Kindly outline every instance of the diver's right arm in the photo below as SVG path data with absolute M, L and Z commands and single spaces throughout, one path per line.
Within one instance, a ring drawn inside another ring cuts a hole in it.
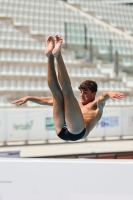
M 11 103 L 14 104 L 21 105 L 27 102 L 27 101 L 31 101 L 35 103 L 43 105 L 47 105 L 52 106 L 53 104 L 53 98 L 49 97 L 39 97 L 31 96 L 27 96 L 22 98 L 21 98 L 17 100 L 12 101 Z

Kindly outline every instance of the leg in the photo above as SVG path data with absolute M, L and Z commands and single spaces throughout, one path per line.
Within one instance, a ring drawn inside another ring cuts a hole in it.
M 75 97 L 72 89 L 70 79 L 67 72 L 66 68 L 61 55 L 61 49 L 62 39 L 58 36 L 56 36 L 55 47 L 52 52 L 55 57 L 57 61 L 58 75 L 58 79 L 62 88 L 62 92 L 64 99 L 65 116 L 65 120 L 67 124 L 68 129 L 71 133 L 76 134 L 80 133 L 84 128 L 84 120 L 82 115 L 81 110 Z
M 53 97 L 53 114 L 55 130 L 57 134 L 60 132 L 65 122 L 64 113 L 64 101 L 60 86 L 59 85 L 56 74 L 55 69 L 54 62 L 54 58 L 52 54 L 52 51 L 54 47 L 54 39 L 50 36 L 47 41 L 46 47 L 45 54 L 48 58 L 48 68 L 47 79 L 48 85 L 52 93 Z

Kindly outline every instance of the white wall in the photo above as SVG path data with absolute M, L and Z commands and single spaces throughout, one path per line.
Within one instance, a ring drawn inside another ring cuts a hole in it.
M 117 160 L 108 161 L 110 160 L 87 160 L 83 159 L 71 160 L 54 160 L 47 159 L 43 160 L 23 159 L 0 159 L 0 200 L 41 200 L 89 200 L 87 199 L 94 200 L 133 200 L 133 161 L 131 160 L 127 161 Z

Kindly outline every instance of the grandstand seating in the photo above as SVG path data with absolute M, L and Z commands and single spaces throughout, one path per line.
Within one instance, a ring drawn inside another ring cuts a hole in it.
M 0 81 L 1 85 L 0 90 L 1 92 L 6 91 L 14 91 L 20 90 L 21 92 L 25 91 L 25 90 L 30 92 L 31 91 L 35 91 L 33 90 L 39 91 L 39 90 L 43 92 L 44 91 L 49 91 L 49 89 L 47 85 L 47 82 L 43 80 L 17 80 L 15 81 L 7 79 L 5 79 Z M 126 85 L 120 82 L 116 82 L 112 83 L 108 82 L 99 82 L 98 87 L 100 92 L 111 90 L 125 92 L 125 94 L 128 90 L 130 93 L 131 89 L 126 87 Z M 72 85 L 76 93 L 77 90 L 78 92 L 78 87 L 80 83 L 80 81 L 72 81 Z
M 101 1 L 92 1 L 82 0 L 84 1 L 74 0 L 74 1 L 72 0 L 73 3 L 77 3 L 81 5 L 81 8 L 85 11 L 91 12 L 94 13 L 95 16 L 101 19 L 109 20 L 108 21 L 109 23 L 114 26 L 124 28 L 124 32 L 125 31 L 130 34 L 133 34 L 133 21 L 132 17 L 133 7 L 128 5 L 112 4 L 107 3 L 109 2 Z M 68 2 L 72 3 L 71 2 L 71 0 L 70 1 L 68 0 Z
M 130 58 L 128 57 L 133 55 L 133 36 L 130 41 L 124 38 L 124 36 L 122 33 L 131 34 L 131 36 L 133 32 L 132 19 L 132 13 L 133 9 L 131 6 L 112 4 L 107 3 L 104 1 L 93 1 L 85 0 L 81 1 L 77 0 L 68 0 L 67 2 L 72 4 L 73 5 L 78 4 L 80 5 L 82 10 L 90 14 L 88 15 L 95 16 L 96 19 L 100 19 L 100 21 L 105 21 L 107 25 L 110 24 L 111 26 L 106 26 L 104 27 L 100 25 L 95 24 L 93 18 L 93 23 L 91 24 L 86 24 L 87 26 L 87 32 L 89 37 L 93 38 L 93 44 L 97 46 L 98 48 L 98 52 L 101 54 L 109 54 L 109 42 L 110 38 L 112 40 L 113 54 L 117 51 L 122 57 L 127 57 L 127 55 L 129 60 Z M 122 29 L 121 34 L 116 34 L 108 28 L 112 26 L 114 26 L 118 29 Z M 123 59 L 122 62 L 125 67 L 125 63 Z M 110 15 L 111 16 L 111 20 L 109 20 Z
M 133 85 L 131 79 L 129 85 L 127 76 L 124 76 L 125 80 L 121 77 L 121 72 L 117 78 L 113 68 L 114 63 L 108 65 L 110 52 L 110 40 L 112 41 L 113 59 L 114 59 L 116 50 L 119 54 L 119 59 L 120 71 L 125 70 L 129 72 L 129 73 L 133 71 L 133 40 L 132 33 L 133 29 L 132 25 L 132 12 L 133 8 L 125 5 L 120 5 L 104 3 L 100 1 L 88 1 L 68 0 L 67 2 L 73 5 L 71 8 L 68 4 L 62 1 L 56 0 L 40 0 L 36 1 L 24 0 L 0 0 L 0 34 L 1 38 L 0 43 L 0 92 L 3 96 L 3 92 L 8 96 L 5 102 L 13 98 L 12 92 L 16 97 L 20 97 L 29 93 L 40 95 L 51 95 L 46 82 L 46 78 L 47 70 L 46 65 L 47 59 L 44 55 L 45 44 L 45 40 L 49 34 L 54 35 L 58 33 L 63 37 L 64 43 L 63 47 L 68 48 L 63 50 L 63 57 L 66 64 L 68 72 L 70 76 L 76 97 L 78 98 L 78 87 L 80 82 L 89 78 L 96 80 L 99 86 L 99 93 L 108 90 L 123 91 L 127 96 L 121 105 L 130 105 L 133 99 L 131 98 Z M 85 27 L 87 31 L 87 48 L 90 44 L 90 38 L 92 38 L 93 50 L 93 66 L 89 65 L 88 48 L 85 50 Z M 83 12 L 88 13 L 86 18 L 74 4 L 80 4 Z M 117 105 L 117 101 L 113 102 L 109 101 L 107 105 Z M 102 66 L 107 64 L 108 66 L 106 72 L 104 71 Z M 104 22 L 102 21 L 108 20 L 104 25 L 98 21 Z M 122 13 L 128 13 L 126 18 Z M 100 68 L 98 68 L 98 61 L 100 64 Z M 111 26 L 116 28 L 115 31 Z M 0 105 L 7 105 L 5 104 L 0 103 Z M 27 105 L 32 106 L 29 102 Z

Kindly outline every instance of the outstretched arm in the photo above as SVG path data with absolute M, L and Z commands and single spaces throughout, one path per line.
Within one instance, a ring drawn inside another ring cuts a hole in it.
M 28 96 L 21 98 L 17 100 L 10 102 L 13 104 L 21 105 L 27 102 L 27 101 L 31 101 L 35 103 L 43 105 L 47 105 L 52 106 L 53 104 L 53 98 L 49 97 L 37 97 L 31 96 Z
M 112 100 L 119 99 L 123 99 L 124 95 L 123 93 L 110 91 L 108 92 L 103 92 L 101 96 L 96 100 L 98 100 L 98 104 L 101 105 L 103 105 L 104 106 L 107 100 L 111 98 Z

